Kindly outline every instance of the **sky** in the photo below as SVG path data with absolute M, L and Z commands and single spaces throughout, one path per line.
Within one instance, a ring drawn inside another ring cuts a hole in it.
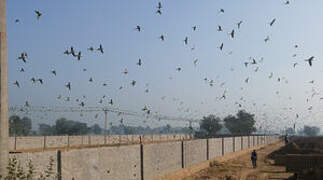
M 214 114 L 220 117 L 237 113 L 241 108 L 256 115 L 257 127 L 265 129 L 278 131 L 294 124 L 299 128 L 305 124 L 323 127 L 322 118 L 322 82 L 323 66 L 322 58 L 323 27 L 320 23 L 322 14 L 323 1 L 315 0 L 310 2 L 293 0 L 286 6 L 282 0 L 267 1 L 251 0 L 242 1 L 224 0 L 210 0 L 196 1 L 190 0 L 162 1 L 126 0 L 121 1 L 101 0 L 71 0 L 67 1 L 33 0 L 29 1 L 9 0 L 7 4 L 8 58 L 9 106 L 23 106 L 27 100 L 31 106 L 62 107 L 80 107 L 77 99 L 85 103 L 85 107 L 108 107 L 140 112 L 145 105 L 154 113 L 175 117 L 180 117 L 198 120 L 209 114 Z M 52 113 L 44 113 L 30 112 L 29 114 L 10 112 L 31 117 L 35 128 L 41 123 L 53 124 L 57 118 L 62 117 L 92 124 L 97 123 L 103 126 L 104 122 L 103 112 L 80 113 L 76 112 Z M 141 117 L 128 117 L 109 112 L 109 122 L 117 126 L 123 117 L 125 125 L 139 125 L 160 126 L 168 123 L 174 126 L 188 126 L 189 122 L 163 121 Z M 82 57 L 80 61 L 70 55 L 63 54 L 64 50 L 69 50 L 72 45 L 77 52 L 82 50 Z M 23 51 L 28 53 L 27 64 L 17 59 Z M 103 44 L 104 54 L 97 51 L 91 52 L 87 50 L 90 46 L 97 48 Z M 30 82 L 32 77 L 44 79 L 44 84 Z M 312 67 L 305 60 L 311 56 L 315 56 Z M 159 1 L 162 5 L 162 15 L 156 13 Z M 34 10 L 40 11 L 42 15 L 38 21 Z M 72 87 L 70 92 L 64 85 L 71 81 Z M 236 35 L 232 39 L 229 33 L 234 29 Z M 98 103 L 103 95 L 107 95 L 102 104 Z M 17 80 L 20 84 L 20 89 L 13 84 Z M 52 69 L 56 69 L 57 75 L 50 74 Z M 188 45 L 184 44 L 184 38 L 188 36 Z M 142 59 L 142 66 L 137 65 L 138 59 Z M 243 21 L 239 30 L 237 25 L 238 21 Z M 138 24 L 141 28 L 140 33 L 135 29 Z M 134 87 L 130 84 L 134 79 L 137 83 Z M 113 99 L 114 105 L 109 105 L 109 99 Z M 219 25 L 223 28 L 222 32 L 217 31 Z M 258 64 L 251 64 L 253 57 Z M 275 23 L 270 27 L 272 19 L 276 19 Z M 164 41 L 159 40 L 161 35 L 165 37 Z M 70 97 L 70 102 L 65 101 L 65 97 Z M 209 86 L 212 79 L 215 86 Z M 226 99 L 220 99 L 225 92 Z M 223 42 L 223 50 L 218 49 Z M 89 82 L 89 77 L 93 77 L 93 82 Z M 126 68 L 129 74 L 122 73 Z M 269 41 L 263 41 L 268 35 Z M 19 72 L 22 67 L 26 72 Z M 274 77 L 268 78 L 272 72 Z M 103 82 L 109 85 L 103 87 Z M 193 31 L 192 26 L 198 27 Z M 245 67 L 244 62 L 250 63 Z M 192 62 L 197 59 L 197 64 Z M 181 71 L 176 71 L 179 66 Z M 249 77 L 248 83 L 244 82 Z

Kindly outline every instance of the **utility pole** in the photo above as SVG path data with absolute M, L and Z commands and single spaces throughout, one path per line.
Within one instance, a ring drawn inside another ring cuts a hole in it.
M 108 110 L 106 109 L 104 109 L 105 118 L 104 133 L 104 140 L 105 142 L 103 143 L 107 144 L 107 136 L 108 122 Z
M 6 0 L 0 0 L 0 175 L 5 176 L 6 176 L 7 172 L 6 168 L 8 164 L 9 153 L 8 150 L 8 127 L 9 129 L 8 122 L 8 90 L 7 67 L 7 37 L 6 28 L 7 30 L 6 23 Z

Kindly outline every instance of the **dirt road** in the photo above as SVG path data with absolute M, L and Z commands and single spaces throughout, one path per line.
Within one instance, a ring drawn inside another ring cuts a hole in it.
M 192 176 L 186 178 L 183 180 L 271 180 L 269 179 L 282 180 L 287 179 L 293 175 L 285 172 L 285 167 L 273 166 L 273 160 L 266 158 L 267 155 L 283 146 L 283 143 L 276 143 L 262 148 L 257 151 L 258 155 L 257 168 L 253 170 L 250 158 L 250 154 L 246 154 L 232 160 L 224 162 L 213 162 L 212 166 L 197 173 Z

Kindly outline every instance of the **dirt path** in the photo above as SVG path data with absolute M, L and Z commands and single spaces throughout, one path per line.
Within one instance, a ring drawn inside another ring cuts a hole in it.
M 283 180 L 288 178 L 293 175 L 285 172 L 285 167 L 273 166 L 273 160 L 266 158 L 267 155 L 284 145 L 281 143 L 276 143 L 262 148 L 257 151 L 258 155 L 257 168 L 253 170 L 250 158 L 250 154 L 243 155 L 235 159 L 224 162 L 215 162 L 212 167 L 203 170 L 190 177 L 185 178 L 184 180 L 269 180 L 273 179 L 278 180 Z

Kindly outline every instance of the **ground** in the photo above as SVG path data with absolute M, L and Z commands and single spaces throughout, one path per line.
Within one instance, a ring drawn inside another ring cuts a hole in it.
M 186 180 L 268 180 L 273 179 L 278 180 L 282 180 L 290 178 L 293 174 L 285 172 L 285 167 L 279 166 L 275 166 L 273 160 L 267 157 L 267 155 L 280 148 L 284 145 L 281 142 L 280 143 L 276 143 L 257 150 L 258 155 L 257 168 L 253 170 L 250 158 L 250 154 L 245 154 L 238 157 L 232 160 L 224 162 L 219 162 L 215 161 L 210 167 L 199 172 L 191 176 L 183 179 Z

